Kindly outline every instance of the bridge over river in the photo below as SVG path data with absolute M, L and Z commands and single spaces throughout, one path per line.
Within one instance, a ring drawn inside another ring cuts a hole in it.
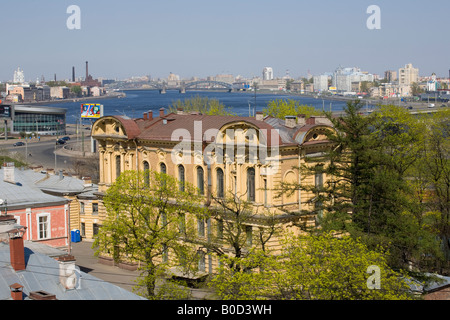
M 169 90 L 177 90 L 181 93 L 186 93 L 186 90 L 193 89 L 222 89 L 231 92 L 244 89 L 244 86 L 239 84 L 232 84 L 225 82 L 210 80 L 199 80 L 197 81 L 183 81 L 179 82 L 178 81 L 176 85 L 172 85 L 165 82 L 158 82 L 152 81 L 139 83 L 143 86 L 150 87 L 160 91 L 161 94 L 165 94 Z

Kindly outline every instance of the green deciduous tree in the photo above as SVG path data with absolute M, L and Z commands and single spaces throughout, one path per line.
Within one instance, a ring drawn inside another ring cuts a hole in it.
M 247 194 L 237 195 L 230 192 L 224 197 L 217 197 L 213 196 L 214 204 L 209 208 L 210 212 L 210 216 L 214 218 L 216 230 L 210 230 L 205 242 L 200 242 L 207 251 L 212 253 L 220 259 L 227 257 L 232 257 L 238 260 L 227 260 L 229 263 L 228 268 L 235 270 L 241 270 L 243 267 L 238 263 L 239 259 L 248 257 L 256 249 L 264 252 L 269 251 L 268 243 L 280 233 L 280 224 L 276 222 L 276 216 L 268 209 L 255 208 L 254 203 L 250 201 L 246 201 Z
M 179 267 L 188 272 L 192 264 L 196 264 L 194 247 L 184 240 L 195 230 L 186 215 L 200 215 L 204 214 L 202 207 L 197 205 L 200 201 L 194 188 L 186 183 L 184 191 L 180 191 L 179 182 L 173 177 L 153 171 L 126 171 L 120 175 L 107 191 L 103 199 L 107 214 L 101 229 L 96 237 L 94 245 L 98 247 L 97 254 L 104 253 L 109 253 L 117 260 L 126 260 L 140 263 L 141 279 L 140 284 L 144 286 L 143 295 L 149 298 L 159 298 L 156 286 L 157 279 L 161 276 L 171 267 Z
M 414 191 L 413 195 L 420 204 L 421 210 L 426 213 L 423 218 L 429 229 L 439 237 L 443 255 L 443 260 L 439 265 L 433 264 L 437 272 L 444 273 L 449 272 L 450 250 L 449 233 L 450 235 L 450 122 L 450 110 L 446 109 L 429 115 L 424 115 L 418 119 L 423 124 L 423 138 L 418 160 L 415 164 L 410 172 L 410 182 Z M 423 258 L 428 264 L 432 263 L 429 256 Z
M 328 138 L 334 146 L 322 156 L 308 159 L 306 165 L 301 168 L 304 176 L 313 175 L 321 171 L 330 179 L 320 188 L 308 185 L 293 186 L 313 193 L 312 203 L 321 205 L 313 207 L 324 210 L 324 214 L 318 217 L 319 231 L 340 231 L 360 239 L 371 248 L 381 245 L 390 250 L 389 263 L 393 268 L 402 269 L 413 267 L 420 268 L 420 262 L 426 255 L 439 259 L 439 243 L 436 239 L 436 234 L 432 231 L 428 220 L 424 218 L 424 211 L 417 198 L 413 197 L 414 191 L 411 185 L 411 173 L 422 153 L 425 124 L 401 108 L 392 106 L 384 107 L 369 115 L 363 115 L 362 111 L 363 105 L 358 101 L 348 103 L 344 110 L 345 114 L 335 119 L 330 113 L 328 117 L 335 127 L 335 132 L 330 132 Z
M 224 105 L 217 99 L 211 99 L 207 97 L 201 97 L 197 95 L 197 96 L 183 100 L 177 100 L 173 102 L 169 108 L 170 111 L 175 113 L 180 109 L 187 113 L 194 112 L 198 112 L 207 115 L 234 115 L 231 110 Z
M 337 238 L 330 234 L 324 234 L 317 236 L 287 236 L 279 254 L 269 254 L 259 251 L 244 259 L 238 259 L 240 264 L 246 267 L 238 271 L 226 267 L 230 262 L 223 264 L 218 274 L 212 279 L 211 285 L 222 299 L 244 299 L 307 300 L 375 300 L 412 299 L 407 282 L 403 275 L 392 270 L 387 264 L 384 252 L 379 248 L 375 250 L 370 250 L 361 241 L 348 237 Z M 369 267 L 374 267 L 380 271 L 379 278 L 374 278 Z M 238 258 L 229 258 L 230 261 Z M 378 285 L 375 287 L 372 280 Z
M 271 116 L 277 118 L 283 119 L 287 116 L 297 116 L 303 114 L 308 117 L 315 115 L 319 115 L 323 113 L 311 106 L 302 105 L 297 101 L 290 99 L 286 100 L 282 99 L 276 99 L 268 103 L 267 107 L 263 109 L 263 114 L 266 116 Z

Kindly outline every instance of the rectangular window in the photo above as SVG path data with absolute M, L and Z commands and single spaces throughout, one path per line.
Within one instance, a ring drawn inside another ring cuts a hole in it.
M 168 250 L 168 248 L 166 244 L 163 244 L 163 248 L 162 255 L 163 263 L 167 263 L 169 259 Z
M 120 176 L 121 172 L 121 157 L 119 154 L 118 157 L 117 155 L 115 159 L 116 169 L 116 178 L 118 178 Z
M 180 215 L 179 213 L 179 230 L 182 235 L 186 235 L 186 219 L 185 214 L 181 213 Z
M 93 226 L 93 233 L 94 237 L 96 235 L 98 235 L 99 227 L 99 225 L 94 223 Z
M 318 188 L 322 188 L 323 186 L 323 173 L 321 172 L 317 172 L 315 175 L 315 187 Z
M 179 174 L 179 190 L 182 192 L 186 191 L 185 190 L 185 170 L 183 166 L 181 164 L 178 168 Z
M 264 205 L 267 206 L 268 202 L 267 183 L 267 179 L 265 179 L 263 180 L 264 184 Z
M 206 261 L 206 257 L 204 252 L 202 251 L 200 251 L 198 252 L 199 256 L 199 263 L 198 268 L 200 272 L 205 272 L 206 268 L 205 269 Z
M 223 220 L 217 220 L 217 238 L 220 240 L 224 239 L 223 238 L 224 224 Z
M 82 237 L 85 237 L 86 236 L 86 232 L 85 223 L 81 223 L 81 228 L 80 232 Z
M 80 202 L 80 214 L 85 214 L 85 206 L 84 202 Z
M 256 188 L 255 183 L 255 169 L 253 168 L 249 168 L 247 171 L 247 200 L 250 201 L 255 201 L 255 192 Z
M 40 215 L 42 216 L 38 216 L 38 231 L 39 239 L 48 239 L 50 236 L 50 232 L 49 234 L 50 228 L 50 220 L 49 215 Z
M 247 226 L 245 227 L 246 235 L 246 242 L 247 246 L 251 246 L 252 244 L 252 226 Z
M 198 236 L 201 237 L 205 237 L 205 220 L 200 218 L 199 218 L 197 222 Z
M 217 181 L 217 197 L 219 198 L 223 198 L 224 196 L 224 175 L 223 170 L 219 168 L 216 173 Z
M 92 214 L 94 215 L 98 215 L 98 203 L 92 203 Z

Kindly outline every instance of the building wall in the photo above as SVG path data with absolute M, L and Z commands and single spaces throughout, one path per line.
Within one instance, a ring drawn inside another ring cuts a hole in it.
M 93 135 L 98 139 L 100 168 L 99 192 L 104 194 L 117 177 L 116 166 L 116 159 L 120 159 L 119 167 L 121 172 L 128 170 L 144 170 L 144 162 L 148 163 L 149 169 L 160 172 L 162 162 L 166 167 L 166 173 L 178 179 L 178 167 L 181 163 L 185 170 L 185 180 L 198 188 L 197 175 L 197 167 L 203 167 L 206 194 L 208 172 L 211 172 L 211 191 L 213 195 L 217 195 L 218 169 L 224 170 L 224 189 L 242 196 L 247 200 L 247 175 L 249 169 L 255 169 L 255 188 L 254 211 L 259 213 L 271 211 L 278 215 L 284 215 L 288 212 L 298 212 L 303 209 L 311 209 L 311 205 L 307 202 L 315 195 L 296 189 L 291 195 L 283 194 L 279 197 L 276 189 L 283 182 L 314 184 L 314 176 L 306 177 L 294 167 L 301 167 L 305 163 L 305 155 L 324 151 L 325 146 L 321 144 L 313 144 L 303 147 L 297 145 L 283 146 L 279 148 L 279 161 L 274 171 L 269 171 L 267 164 L 262 163 L 260 158 L 256 163 L 245 161 L 241 163 L 233 162 L 225 164 L 221 163 L 213 163 L 209 171 L 203 160 L 202 155 L 194 152 L 189 152 L 183 157 L 172 152 L 177 143 L 169 141 L 128 140 L 123 127 L 117 119 L 110 117 L 105 117 L 102 121 L 98 121 L 93 127 Z M 245 130 L 251 129 L 244 123 L 234 122 L 222 128 L 224 133 L 228 129 L 235 130 L 235 144 L 252 142 L 257 146 L 261 145 L 256 134 L 252 139 L 246 140 Z M 86 237 L 89 237 L 88 224 L 93 226 L 95 218 L 101 224 L 106 215 L 106 210 L 99 200 L 99 216 L 91 217 L 85 204 L 85 215 L 79 214 L 78 220 L 71 219 L 71 223 L 81 225 L 83 218 L 86 225 Z M 305 134 L 305 140 L 326 140 L 326 136 L 319 130 Z M 300 222 L 308 226 L 315 226 L 315 216 L 302 216 Z M 206 267 L 217 268 L 217 258 L 206 255 Z M 299 233 L 299 229 L 293 226 L 290 221 L 280 222 L 280 226 Z M 211 217 L 208 226 L 214 233 L 217 228 L 217 221 Z M 279 240 L 275 237 L 267 244 L 273 248 L 279 248 L 280 244 Z M 256 220 L 248 224 L 255 230 L 262 226 L 260 221 Z M 191 220 L 195 217 L 186 217 Z
M 419 78 L 419 71 L 418 69 L 413 67 L 412 64 L 407 64 L 404 68 L 400 68 L 399 70 L 398 77 L 399 85 L 404 85 L 408 86 L 415 82 L 418 82 Z
M 69 209 L 68 205 L 61 205 L 57 206 L 54 206 L 13 210 L 8 211 L 9 214 L 14 216 L 17 220 L 17 223 L 28 228 L 27 229 L 23 240 L 38 241 L 53 247 L 66 247 L 68 244 L 68 238 L 69 234 L 68 229 Z M 39 224 L 39 217 L 46 217 L 48 222 L 47 236 L 43 237 L 41 232 L 40 234 Z

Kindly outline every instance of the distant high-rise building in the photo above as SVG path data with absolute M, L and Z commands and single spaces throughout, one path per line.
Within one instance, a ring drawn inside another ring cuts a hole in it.
M 14 75 L 13 82 L 15 83 L 19 83 L 21 84 L 25 82 L 25 79 L 23 70 L 19 69 L 21 68 L 19 66 L 18 68 L 15 72 L 14 70 Z
M 313 77 L 314 91 L 320 92 L 327 91 L 328 91 L 329 87 L 328 86 L 328 76 L 326 75 L 318 75 L 320 76 L 315 76 Z
M 273 80 L 274 78 L 273 73 L 273 69 L 270 67 L 265 67 L 263 70 L 263 80 Z
M 337 91 L 346 92 L 351 92 L 353 87 L 352 83 L 364 82 L 362 81 L 373 82 L 374 80 L 374 75 L 366 72 L 361 72 L 360 68 L 344 68 L 340 67 L 336 69 L 333 75 L 332 82 Z
M 398 80 L 398 75 L 397 71 L 390 70 L 386 70 L 388 71 L 385 71 L 385 79 L 389 82 L 393 82 Z
M 412 64 L 406 64 L 404 68 L 400 68 L 399 71 L 398 75 L 399 85 L 410 85 L 415 82 L 418 82 L 419 78 L 419 69 L 415 68 L 414 68 Z

